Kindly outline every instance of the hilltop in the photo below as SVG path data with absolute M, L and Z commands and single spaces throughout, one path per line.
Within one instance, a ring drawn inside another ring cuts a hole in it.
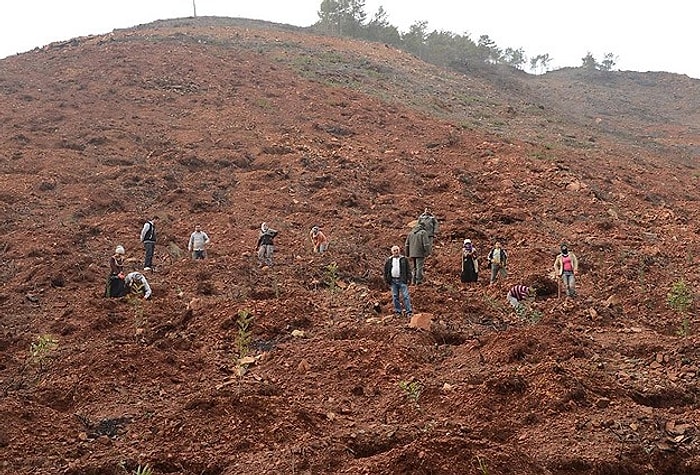
M 698 285 L 698 156 L 700 140 L 700 81 L 672 74 L 559 70 L 538 77 L 507 69 L 444 70 L 385 45 L 314 35 L 300 28 L 239 19 L 201 18 L 164 21 L 54 44 L 0 61 L 0 226 L 0 444 L 2 473 L 125 474 L 147 464 L 158 474 L 308 474 L 317 473 L 689 475 L 700 472 L 698 377 L 700 328 L 694 304 L 684 314 L 667 303 L 668 293 L 681 283 L 694 292 Z M 433 315 L 431 330 L 416 330 L 391 315 L 391 296 L 380 275 L 391 245 L 404 243 L 409 223 L 427 206 L 442 222 L 434 253 L 426 262 L 426 285 L 410 287 L 415 310 Z M 152 301 L 103 298 L 107 260 L 118 243 L 126 247 L 129 269 L 139 269 L 143 255 L 138 236 L 145 217 L 159 216 L 158 266 L 147 276 L 155 291 Z M 546 286 L 526 319 L 518 318 L 504 302 L 508 286 L 524 282 L 546 282 L 560 243 L 566 241 L 581 261 L 577 299 L 563 300 Z M 461 242 L 469 236 L 484 258 L 495 238 L 503 241 L 510 254 L 509 276 L 502 285 L 489 287 L 484 271 L 472 287 L 459 282 Z M 258 268 L 254 246 L 263 220 L 279 231 L 275 267 Z M 189 261 L 185 244 L 196 223 L 213 238 L 208 260 Z M 312 254 L 307 232 L 318 223 L 332 240 L 325 256 Z M 237 358 L 243 345 L 250 357 L 243 372 Z M 253 316 L 248 335 L 239 328 L 244 315 Z

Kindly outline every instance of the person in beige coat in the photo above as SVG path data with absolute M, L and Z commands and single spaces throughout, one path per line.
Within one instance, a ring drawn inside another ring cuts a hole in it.
M 567 244 L 561 244 L 561 253 L 556 256 L 554 263 L 554 269 L 556 277 L 562 279 L 567 296 L 574 297 L 576 293 L 575 290 L 575 276 L 578 272 L 578 260 L 574 253 L 569 251 Z

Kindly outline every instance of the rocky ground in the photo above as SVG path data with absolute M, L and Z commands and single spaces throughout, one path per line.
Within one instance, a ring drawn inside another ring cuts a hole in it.
M 698 222 L 699 80 L 663 73 L 557 71 L 536 78 L 512 71 L 446 72 L 384 45 L 315 36 L 296 28 L 230 19 L 204 18 L 163 22 L 55 44 L 0 61 L 0 416 L 0 472 L 18 474 L 126 474 L 147 466 L 156 474 L 597 474 L 700 474 L 698 375 L 700 353 L 696 307 L 669 306 L 668 295 L 697 289 Z M 428 206 L 442 222 L 434 253 L 426 262 L 426 285 L 410 287 L 415 311 L 431 316 L 429 330 L 410 328 L 406 319 L 392 317 L 390 294 L 380 275 L 391 244 L 404 245 L 409 223 Z M 116 244 L 126 246 L 129 270 L 142 266 L 139 232 L 146 216 L 158 216 L 157 268 L 146 274 L 155 292 L 151 300 L 103 298 L 108 260 Z M 469 236 L 484 258 L 494 240 L 501 239 L 510 255 L 509 275 L 499 286 L 489 286 L 484 272 L 473 286 L 459 282 L 461 242 Z M 559 298 L 549 275 L 560 242 L 567 242 L 581 262 L 576 299 Z M 275 267 L 258 267 L 255 251 L 258 229 L 263 220 L 279 231 Z M 528 313 L 517 316 L 504 301 L 509 285 L 534 282 L 542 289 Z M 185 246 L 196 223 L 212 237 L 208 260 L 192 262 Z M 332 240 L 327 255 L 313 255 L 307 232 L 318 223 Z

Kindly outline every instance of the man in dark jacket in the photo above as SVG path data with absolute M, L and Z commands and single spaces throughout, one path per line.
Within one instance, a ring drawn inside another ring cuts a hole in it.
M 408 287 L 411 277 L 411 268 L 407 258 L 400 254 L 400 249 L 398 245 L 391 248 L 392 255 L 386 260 L 384 268 L 384 281 L 391 287 L 392 291 L 394 310 L 395 315 L 399 316 L 402 312 L 400 294 L 403 299 L 403 309 L 408 317 L 412 317 L 412 310 Z
M 417 221 L 413 221 L 411 231 L 408 235 L 405 244 L 405 254 L 412 262 L 414 268 L 414 272 L 412 278 L 412 283 L 418 285 L 422 283 L 424 275 L 424 264 L 425 258 L 431 254 L 432 250 L 432 243 L 428 233 L 423 222 Z
M 144 246 L 145 251 L 144 270 L 152 270 L 153 266 L 152 261 L 154 254 L 156 239 L 156 230 L 154 222 L 158 217 L 155 217 L 145 222 L 140 234 L 140 239 Z

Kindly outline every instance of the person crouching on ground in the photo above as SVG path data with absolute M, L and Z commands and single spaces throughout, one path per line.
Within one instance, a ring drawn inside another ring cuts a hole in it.
M 384 279 L 387 285 L 391 286 L 393 300 L 394 312 L 396 316 L 402 315 L 402 310 L 400 296 L 403 300 L 403 309 L 408 317 L 412 317 L 412 309 L 408 287 L 411 277 L 411 268 L 408 260 L 405 256 L 401 255 L 399 246 L 392 246 L 391 251 L 392 255 L 386 260 L 384 268 Z
M 138 295 L 143 295 L 143 298 L 147 300 L 151 298 L 152 290 L 144 275 L 138 272 L 132 272 L 127 274 L 124 281 L 127 289 L 130 293 Z
M 511 287 L 507 294 L 507 300 L 513 308 L 516 312 L 520 306 L 526 301 L 530 300 L 534 297 L 533 293 L 529 287 L 524 285 L 515 285 Z

